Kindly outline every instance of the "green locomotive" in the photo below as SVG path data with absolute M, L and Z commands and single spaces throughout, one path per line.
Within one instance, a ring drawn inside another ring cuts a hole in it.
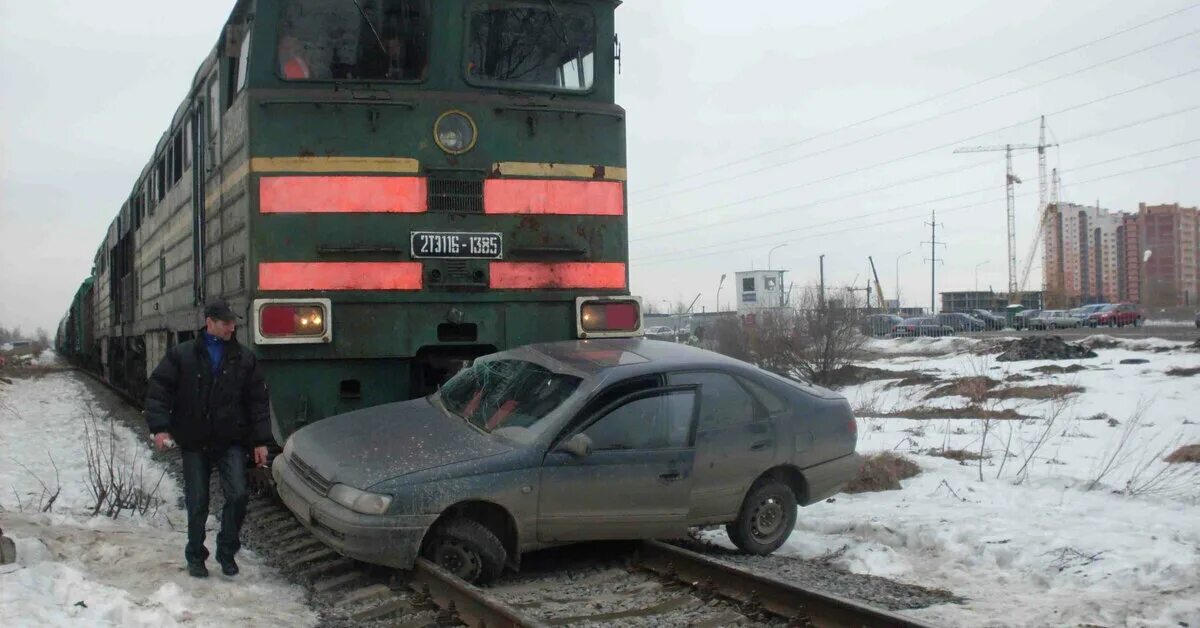
M 197 333 L 203 300 L 223 296 L 245 316 L 239 339 L 260 354 L 271 390 L 275 435 L 280 442 L 298 427 L 332 414 L 425 394 L 474 357 L 526 343 L 640 331 L 640 301 L 628 293 L 624 110 L 614 103 L 616 0 L 240 0 L 97 253 L 92 285 L 72 321 L 94 321 L 74 357 L 93 362 L 106 380 L 136 397 L 143 397 L 147 375 L 170 346 Z

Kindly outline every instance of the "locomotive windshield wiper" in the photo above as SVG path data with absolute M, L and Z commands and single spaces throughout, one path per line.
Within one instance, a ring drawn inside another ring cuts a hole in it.
M 373 23 L 361 6 L 357 0 L 351 0 L 370 29 L 378 44 L 382 53 L 387 57 L 389 53 Z

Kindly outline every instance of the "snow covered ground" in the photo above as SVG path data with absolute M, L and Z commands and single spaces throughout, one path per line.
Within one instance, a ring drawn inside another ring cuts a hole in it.
M 223 578 L 211 560 L 209 579 L 193 579 L 184 572 L 185 515 L 178 507 L 181 489 L 149 455 L 149 450 L 128 427 L 106 422 L 104 413 L 75 373 L 52 373 L 39 377 L 0 382 L 0 528 L 17 543 L 18 563 L 0 567 L 0 626 L 103 626 L 314 625 L 317 617 L 305 606 L 302 589 L 288 583 L 247 549 L 239 553 L 240 576 Z M 88 516 L 94 501 L 85 480 L 88 468 L 84 431 L 95 412 L 102 439 L 112 433 L 118 457 L 139 463 L 147 487 L 157 486 L 162 505 L 142 515 L 121 514 L 118 518 Z M 209 517 L 209 550 L 214 551 L 216 519 Z M 39 512 L 55 491 L 59 492 L 48 513 Z M 44 356 L 40 364 L 53 364 L 53 356 Z
M 824 556 L 846 569 L 949 590 L 966 598 L 968 602 L 907 612 L 915 618 L 947 626 L 1200 626 L 1200 464 L 1163 464 L 1162 457 L 1180 445 L 1200 442 L 1200 376 L 1168 376 L 1170 368 L 1200 368 L 1200 354 L 1179 343 L 1153 339 L 1129 341 L 1107 338 L 1118 347 L 1097 350 L 1098 357 L 1084 360 L 1001 362 L 969 351 L 982 345 L 957 339 L 872 340 L 871 351 L 890 356 L 864 365 L 884 369 L 932 373 L 942 382 L 899 387 L 896 380 L 874 381 L 842 391 L 859 410 L 859 452 L 901 452 L 919 464 L 921 474 L 902 482 L 903 490 L 837 496 L 834 501 L 801 509 L 796 531 L 781 552 L 808 558 Z M 987 426 L 982 419 L 904 419 L 913 407 L 962 408 L 972 401 L 962 396 L 924 398 L 935 388 L 963 376 L 986 376 L 1002 382 L 996 388 L 1071 384 L 1085 389 L 1062 399 L 975 399 L 986 410 L 1012 409 L 1029 420 L 992 420 Z M 961 462 L 929 454 L 952 448 L 978 453 L 983 448 L 986 459 Z M 1033 369 L 1076 364 L 1087 368 L 1079 372 L 1054 374 Z M 1129 358 L 1149 360 L 1143 364 L 1119 364 Z

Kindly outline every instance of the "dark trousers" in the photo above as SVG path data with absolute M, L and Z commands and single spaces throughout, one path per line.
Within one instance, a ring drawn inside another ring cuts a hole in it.
M 221 519 L 221 526 L 217 539 L 217 560 L 232 559 L 240 547 L 239 534 L 246 512 L 249 499 L 246 482 L 246 451 L 241 445 L 232 445 L 223 449 L 186 449 L 182 451 L 185 502 L 188 520 L 188 540 L 184 555 L 188 561 L 203 561 L 210 555 L 204 545 L 206 534 L 205 525 L 209 511 L 210 479 L 213 466 L 217 468 L 225 501 Z

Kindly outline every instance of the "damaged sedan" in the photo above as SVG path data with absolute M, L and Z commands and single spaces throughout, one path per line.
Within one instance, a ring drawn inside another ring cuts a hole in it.
M 495 579 L 506 568 L 518 569 L 522 552 L 589 539 L 679 539 L 693 526 L 724 524 L 732 542 L 745 552 L 768 555 L 782 545 L 793 531 L 799 506 L 816 503 L 839 491 L 859 469 L 855 420 L 845 398 L 829 390 L 778 376 L 736 360 L 685 345 L 636 338 L 570 341 L 527 346 L 479 358 L 428 397 L 369 408 L 322 420 L 295 432 L 271 467 L 282 501 L 318 538 L 347 557 L 406 570 L 421 555 L 466 580 L 481 583 Z

